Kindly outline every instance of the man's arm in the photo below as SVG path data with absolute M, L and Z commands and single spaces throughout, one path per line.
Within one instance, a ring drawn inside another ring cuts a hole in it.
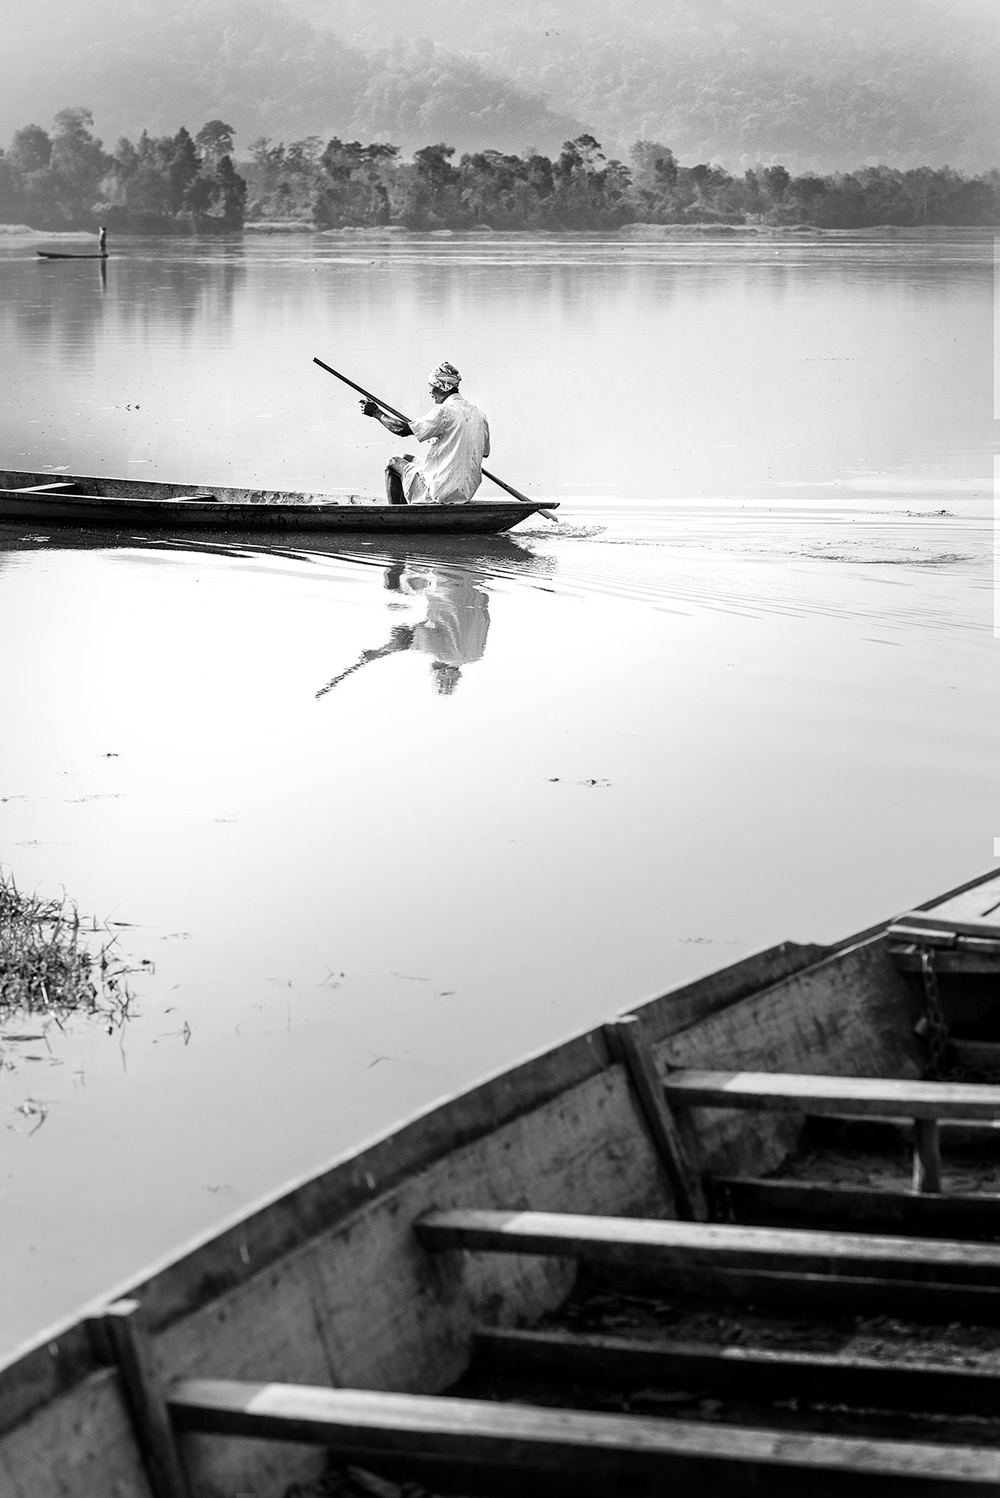
M 365 400 L 360 403 L 363 414 L 368 417 L 374 417 L 388 430 L 395 435 L 402 437 L 412 435 L 412 429 L 406 422 L 383 411 L 374 400 Z

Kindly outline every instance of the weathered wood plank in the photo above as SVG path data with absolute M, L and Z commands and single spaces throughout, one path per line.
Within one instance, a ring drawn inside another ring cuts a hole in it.
M 738 1003 L 748 996 L 770 988 L 796 973 L 830 958 L 832 948 L 817 945 L 785 942 L 739 961 L 732 965 L 645 1002 L 634 1010 L 641 1018 L 651 1043 L 655 1046 L 670 1036 Z
M 712 1470 L 734 1465 L 798 1475 L 800 1482 L 816 1474 L 838 1472 L 859 1479 L 979 1486 L 1000 1484 L 1000 1452 L 982 1448 L 848 1438 L 497 1403 L 270 1384 L 241 1384 L 216 1379 L 184 1382 L 170 1393 L 171 1411 L 180 1428 L 293 1441 L 314 1441 L 334 1451 L 357 1456 L 404 1455 L 412 1459 L 453 1460 L 472 1467 L 572 1475 L 593 1492 L 595 1483 L 613 1482 L 615 1492 L 625 1483 L 714 1475 Z
M 172 1428 L 160 1385 L 154 1357 L 138 1301 L 122 1300 L 108 1306 L 99 1324 L 119 1369 L 126 1400 L 131 1413 L 133 1428 L 155 1498 L 191 1498 L 191 1492 L 174 1438 Z
M 154 1498 L 129 1419 L 118 1371 L 107 1367 L 77 1388 L 71 1395 L 53 1399 L 5 1435 L 0 1443 L 0 1493 L 5 1498 L 124 1498 Z
M 838 1276 L 788 1271 L 729 1269 L 716 1264 L 672 1268 L 668 1273 L 655 1267 L 615 1264 L 598 1264 L 589 1271 L 595 1282 L 617 1292 L 650 1294 L 687 1304 L 693 1296 L 708 1303 L 729 1305 L 740 1310 L 764 1307 L 784 1316 L 792 1306 L 798 1315 L 900 1316 L 924 1324 L 949 1324 L 955 1322 L 992 1327 L 1000 1324 L 1000 1290 L 984 1285 L 960 1285 L 862 1275 Z
M 667 1104 L 650 1050 L 643 1037 L 641 1021 L 632 1014 L 607 1027 L 609 1041 L 621 1058 L 637 1096 L 647 1127 L 665 1171 L 678 1216 L 688 1220 L 705 1221 L 708 1213 L 700 1178 L 695 1161 L 689 1157 L 671 1110 Z
M 629 1390 L 650 1385 L 686 1390 L 735 1392 L 750 1400 L 766 1400 L 791 1395 L 803 1402 L 832 1402 L 860 1408 L 995 1415 L 1000 1407 L 1000 1372 L 913 1362 L 890 1364 L 883 1360 L 783 1350 L 639 1340 L 618 1336 L 550 1331 L 484 1329 L 475 1337 L 476 1363 L 518 1374 L 539 1372 L 570 1381 L 588 1381 Z
M 56 1329 L 47 1341 L 31 1348 L 22 1355 L 15 1354 L 7 1368 L 0 1370 L 0 1432 L 8 1430 L 50 1401 L 58 1399 L 80 1384 L 102 1364 L 95 1351 L 89 1327 L 82 1321 Z
M 886 937 L 891 941 L 901 941 L 935 948 L 935 956 L 955 947 L 957 942 L 957 934 L 951 931 L 938 930 L 925 925 L 920 925 L 915 919 L 896 922 L 887 928 Z M 892 954 L 896 956 L 895 949 L 891 948 Z
M 935 947 L 933 953 L 933 969 L 939 975 L 959 974 L 966 975 L 1000 973 L 1000 943 L 981 942 L 971 946 Z M 911 945 L 889 948 L 892 961 L 899 971 L 921 974 L 923 969 L 919 946 Z M 964 938 L 971 943 L 974 938 Z
M 912 1030 L 922 1010 L 914 985 L 895 969 L 883 942 L 875 940 L 835 955 L 666 1039 L 655 1051 L 656 1066 L 662 1074 L 673 1068 L 720 1069 L 802 1073 L 828 1072 L 860 1076 L 919 1076 L 923 1062 Z M 752 1119 L 731 1112 L 700 1108 L 693 1116 L 703 1170 L 762 1174 L 775 1168 L 797 1144 L 803 1114 L 763 1114 Z M 680 1124 L 681 1110 L 673 1104 Z
M 835 1232 L 589 1216 L 566 1213 L 459 1210 L 431 1213 L 416 1224 L 417 1235 L 430 1250 L 460 1249 L 470 1252 L 544 1254 L 599 1263 L 616 1263 L 664 1269 L 714 1266 L 849 1275 L 874 1275 L 961 1284 L 1000 1285 L 1000 1245 Z
M 922 1196 L 909 1192 L 789 1179 L 715 1177 L 707 1182 L 717 1217 L 729 1221 L 779 1226 L 819 1227 L 890 1234 L 898 1232 L 910 1236 L 983 1239 L 1000 1238 L 1000 1197 L 960 1195 Z
M 1000 929 L 1000 875 L 994 874 L 970 888 L 942 899 L 922 908 L 919 913 L 919 924 L 933 928 L 950 930 L 977 935 L 995 936 Z
M 677 1106 L 787 1111 L 803 1114 L 884 1118 L 903 1118 L 993 1122 L 1000 1119 L 1000 1087 L 963 1083 L 928 1082 L 902 1079 L 763 1072 L 731 1072 L 685 1069 L 667 1074 L 663 1084 L 668 1101 Z

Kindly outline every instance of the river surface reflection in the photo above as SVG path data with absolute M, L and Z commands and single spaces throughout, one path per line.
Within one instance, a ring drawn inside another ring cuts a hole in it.
M 563 500 L 557 525 L 535 516 L 504 538 L 113 536 L 0 526 L 0 694 L 7 710 L 0 754 L 0 860 L 24 887 L 69 895 L 112 927 L 122 956 L 138 966 L 136 1016 L 115 1035 L 74 1020 L 36 1044 L 2 1043 L 3 1265 L 19 1299 L 4 1309 L 0 1346 L 9 1347 L 249 1201 L 526 1052 L 773 940 L 837 938 L 989 867 L 999 826 L 992 556 L 991 242 L 987 238 L 669 243 L 314 237 L 231 246 L 122 242 L 107 267 L 36 264 L 31 241 L 0 249 L 0 326 L 15 376 L 6 393 L 0 465 L 287 487 L 376 489 L 393 440 L 359 419 L 355 400 L 310 363 L 319 353 L 405 410 L 424 398 L 426 368 L 451 357 L 492 420 L 495 469 L 519 487 Z

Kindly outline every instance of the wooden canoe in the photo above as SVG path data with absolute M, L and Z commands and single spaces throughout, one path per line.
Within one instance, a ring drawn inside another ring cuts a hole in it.
M 952 1190 L 938 1159 L 938 1124 L 996 1134 L 1000 1086 L 940 1076 L 941 1045 L 922 1040 L 929 1014 L 938 1043 L 1000 1049 L 1000 875 L 990 874 L 892 922 L 831 947 L 783 944 L 658 998 L 504 1072 L 274 1197 L 40 1338 L 0 1366 L 0 1490 L 20 1498 L 216 1498 L 409 1492 L 477 1494 L 739 1494 L 936 1495 L 1000 1491 L 1000 1366 L 994 1353 L 1000 1321 L 1000 1196 Z M 816 1114 L 913 1130 L 920 1190 L 813 1180 L 791 1171 Z
M 529 515 L 558 507 L 553 501 L 536 504 L 506 499 L 477 499 L 467 504 L 396 506 L 366 496 L 326 494 L 226 486 L 209 487 L 114 478 L 0 471 L 0 523 L 169 531 L 208 529 L 215 531 L 429 533 L 483 534 L 505 532 Z
M 105 260 L 109 258 L 108 253 L 92 252 L 48 252 L 36 249 L 36 255 L 47 260 L 101 259 Z

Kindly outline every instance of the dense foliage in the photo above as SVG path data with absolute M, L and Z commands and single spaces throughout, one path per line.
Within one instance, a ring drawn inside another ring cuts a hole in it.
M 490 149 L 461 155 L 445 142 L 424 146 L 407 162 L 394 144 L 308 137 L 284 145 L 259 136 L 239 172 L 233 162 L 234 131 L 219 118 L 207 122 L 193 137 L 183 126 L 173 136 L 153 137 L 144 131 L 136 144 L 123 137 L 112 154 L 93 136 L 91 111 L 80 107 L 61 110 L 51 133 L 32 123 L 16 131 L 7 153 L 0 152 L 0 218 L 45 229 L 106 226 L 134 232 L 230 231 L 242 229 L 245 219 L 309 223 L 321 228 L 400 226 L 412 229 L 611 230 L 632 223 L 857 227 L 1000 224 L 1000 170 L 970 177 L 949 169 L 869 167 L 850 173 L 793 175 L 780 165 L 749 169 L 736 175 L 708 162 L 683 167 L 672 150 L 653 140 L 636 141 L 628 164 L 606 156 L 598 140 L 586 133 L 566 142 L 554 159 L 533 150 L 520 155 Z
M 16 131 L 7 153 L 0 153 L 0 220 L 26 223 L 41 229 L 93 228 L 100 222 L 109 227 L 142 232 L 229 231 L 243 227 L 246 185 L 232 161 L 233 129 L 218 119 L 207 122 L 193 138 L 183 126 L 174 136 L 153 137 L 144 131 L 136 144 L 123 137 L 111 154 L 93 134 L 93 116 L 89 108 L 71 107 L 58 112 L 51 133 L 32 123 Z
M 985 170 L 995 165 L 1000 129 L 1000 7 L 995 0 L 614 0 L 461 0 L 447 7 L 436 0 L 141 0 L 44 0 L 40 5 L 0 7 L 0 48 L 7 64 L 0 104 L 0 139 L 25 118 L 49 117 L 66 98 L 87 99 L 106 136 L 174 133 L 180 121 L 223 117 L 247 140 L 262 136 L 396 142 L 406 156 L 431 141 L 451 141 L 462 154 L 488 151 L 558 154 L 561 142 L 587 131 L 607 143 L 609 156 L 623 156 L 636 138 L 666 140 L 684 160 L 720 162 L 735 174 L 758 162 L 783 162 L 791 171 L 831 173 L 859 162 Z
M 324 228 L 397 224 L 414 229 L 609 230 L 634 222 L 661 224 L 706 223 L 853 228 L 881 225 L 1000 225 L 1000 171 L 971 178 L 948 169 L 871 167 L 852 173 L 792 176 L 782 165 L 748 170 L 736 176 L 706 163 L 683 167 L 670 149 L 650 140 L 635 143 L 628 164 L 607 158 L 595 137 L 585 134 L 567 142 L 554 160 L 535 151 L 517 155 L 494 150 L 463 154 L 456 162 L 455 148 L 441 143 L 419 149 L 410 163 L 401 161 L 396 146 L 331 140 L 324 149 L 315 137 L 283 146 L 261 137 L 250 148 L 252 161 L 244 167 L 249 187 L 248 216 L 258 219 L 300 219 Z

